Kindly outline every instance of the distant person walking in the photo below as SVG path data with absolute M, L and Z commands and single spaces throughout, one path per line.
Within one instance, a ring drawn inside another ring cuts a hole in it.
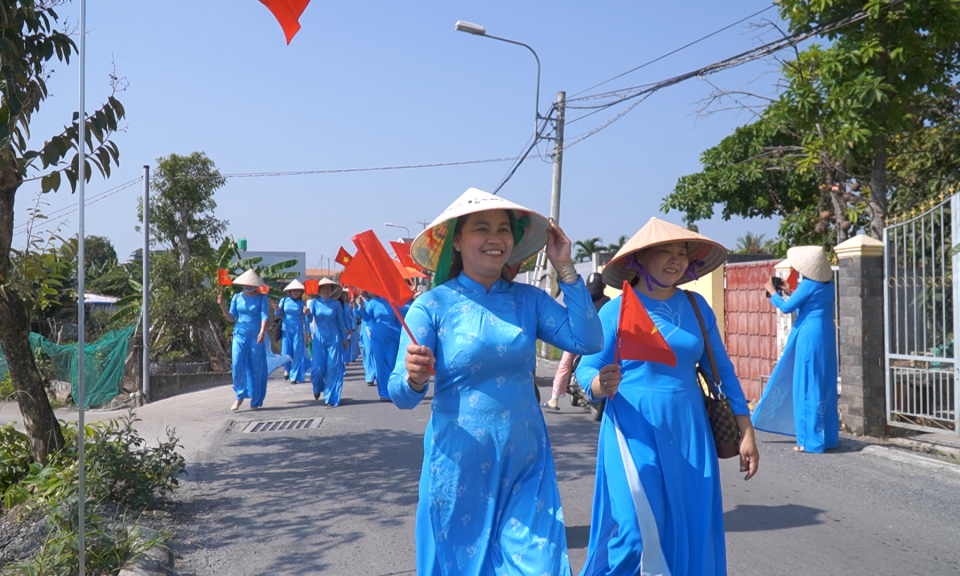
M 319 281 L 319 294 L 308 302 L 308 308 L 313 320 L 313 335 L 311 381 L 315 400 L 322 399 L 328 407 L 339 407 L 345 371 L 344 356 L 346 344 L 346 330 L 343 318 L 343 308 L 339 298 L 342 289 L 339 284 L 329 279 L 325 278 Z
M 371 296 L 365 291 L 357 302 L 357 314 L 361 318 L 360 333 L 362 348 L 362 361 L 364 370 L 366 385 L 371 386 L 376 386 L 376 362 L 373 353 L 373 345 L 371 341 L 371 322 L 365 316 L 364 299 Z
M 550 399 L 544 403 L 544 407 L 559 411 L 559 398 L 566 394 L 574 368 L 574 364 L 578 355 L 568 351 L 564 351 L 559 362 L 553 383 L 552 394 Z M 604 293 L 605 286 L 600 273 L 594 272 L 589 275 L 586 281 L 587 288 L 590 293 L 592 302 L 598 312 L 603 305 L 611 300 Z
M 803 277 L 791 295 L 787 286 L 783 288 L 785 298 L 778 293 L 771 278 L 764 289 L 773 305 L 786 314 L 798 312 L 782 356 L 776 365 L 753 415 L 755 428 L 766 431 L 796 437 L 797 444 L 794 451 L 820 453 L 838 446 L 839 436 L 839 420 L 837 382 L 836 329 L 834 321 L 835 290 L 831 266 L 823 249 L 818 246 L 801 246 L 788 249 L 787 261 Z
M 369 343 L 375 367 L 377 389 L 382 402 L 391 402 L 388 387 L 389 377 L 395 364 L 400 344 L 400 337 L 401 325 L 390 303 L 386 299 L 369 293 L 370 299 L 365 299 L 361 312 L 362 318 L 367 322 L 370 329 Z M 401 314 L 405 313 L 407 308 L 400 309 Z
M 305 318 L 309 312 L 302 298 L 304 293 L 304 285 L 297 280 L 294 280 L 283 289 L 288 294 L 280 302 L 275 314 L 281 318 L 282 328 L 281 354 L 289 356 L 292 360 L 284 365 L 285 370 L 284 377 L 293 383 L 302 383 L 306 381 L 306 348 L 305 344 L 307 328 Z
M 218 292 L 217 301 L 226 319 L 234 324 L 232 343 L 232 371 L 233 385 L 236 399 L 230 410 L 238 410 L 245 399 L 250 399 L 251 410 L 258 410 L 262 405 L 265 397 L 267 380 L 267 355 L 265 339 L 266 326 L 270 317 L 270 306 L 268 296 L 258 292 L 258 288 L 267 286 L 252 269 L 246 271 L 232 282 L 243 289 L 230 299 L 229 308 L 223 299 L 222 292 Z

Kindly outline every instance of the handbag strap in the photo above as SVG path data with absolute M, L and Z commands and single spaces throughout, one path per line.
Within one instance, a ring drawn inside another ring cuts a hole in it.
M 722 384 L 710 342 L 709 337 L 701 311 L 691 291 L 684 291 L 692 306 L 696 314 L 702 333 L 705 347 L 713 376 L 714 383 L 720 395 L 722 396 Z

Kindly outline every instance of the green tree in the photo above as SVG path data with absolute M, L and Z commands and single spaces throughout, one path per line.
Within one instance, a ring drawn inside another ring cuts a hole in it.
M 619 251 L 626 243 L 629 239 L 629 236 L 625 235 L 620 235 L 616 242 L 606 246 L 604 249 L 604 251 L 615 253 Z
M 578 262 L 582 262 L 590 260 L 593 254 L 602 251 L 604 248 L 602 243 L 602 239 L 598 237 L 595 237 L 584 240 L 580 240 L 573 243 L 576 250 L 574 257 Z
M 102 267 L 110 261 L 117 262 L 117 256 L 116 251 L 110 239 L 103 236 L 89 235 L 85 237 L 85 266 L 89 269 L 92 267 Z
M 765 242 L 764 241 L 764 234 L 756 235 L 748 231 L 745 235 L 737 239 L 735 253 L 744 254 L 755 254 L 762 253 Z
M 792 32 L 806 31 L 862 10 L 864 17 L 826 34 L 827 46 L 812 45 L 782 65 L 784 89 L 752 125 L 743 127 L 703 154 L 703 172 L 681 178 L 662 208 L 684 210 L 688 222 L 712 216 L 714 204 L 723 205 L 723 216 L 779 216 L 782 220 L 780 239 L 792 243 L 832 243 L 862 229 L 879 238 L 891 208 L 902 209 L 907 203 L 898 197 L 903 190 L 905 200 L 917 202 L 917 186 L 910 186 L 912 175 L 896 168 L 926 166 L 928 173 L 958 175 L 955 115 L 956 81 L 960 68 L 960 4 L 953 0 L 905 0 L 895 3 L 884 0 L 820 0 L 781 0 L 780 13 Z M 925 189 L 921 195 L 941 192 Z
M 217 219 L 214 214 L 217 205 L 213 194 L 226 183 L 226 179 L 221 176 L 213 161 L 202 152 L 194 152 L 187 156 L 173 154 L 157 159 L 158 165 L 151 183 L 151 198 L 150 233 L 153 241 L 162 245 L 169 245 L 177 256 L 180 272 L 180 281 L 177 292 L 182 294 L 191 288 L 190 267 L 191 254 L 199 253 L 209 254 L 213 251 L 211 244 L 222 239 L 229 221 Z M 137 211 L 142 224 L 142 204 Z
M 0 343 L 6 356 L 24 423 L 31 440 L 31 453 L 37 461 L 46 462 L 49 455 L 63 447 L 63 434 L 49 403 L 29 345 L 30 317 L 27 304 L 38 299 L 36 281 L 44 268 L 35 266 L 34 245 L 30 240 L 23 252 L 12 248 L 15 197 L 24 180 L 39 178 L 42 192 L 57 191 L 64 179 L 75 189 L 79 173 L 79 113 L 74 113 L 72 122 L 37 148 L 32 147 L 31 121 L 48 96 L 47 81 L 56 63 L 67 62 L 77 48 L 72 39 L 56 28 L 59 19 L 50 2 L 19 0 L 0 0 L 0 319 Z M 99 109 L 85 118 L 87 159 L 85 166 L 86 179 L 90 177 L 94 165 L 105 177 L 118 162 L 119 150 L 109 139 L 124 116 L 123 106 L 112 94 Z

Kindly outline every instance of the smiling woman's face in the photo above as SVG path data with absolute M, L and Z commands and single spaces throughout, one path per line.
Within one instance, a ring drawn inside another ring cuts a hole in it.
M 513 248 L 513 234 L 508 213 L 504 210 L 490 210 L 469 215 L 459 234 L 453 238 L 454 248 L 459 251 L 463 264 L 464 271 L 474 280 L 489 287 L 500 278 L 502 270 L 510 256 Z
M 334 289 L 332 285 L 325 285 L 319 288 L 319 295 L 324 299 L 329 299 L 333 293 Z
M 652 247 L 642 251 L 639 260 L 644 266 L 649 274 L 661 284 L 671 287 L 681 280 L 689 264 L 687 242 L 677 242 Z

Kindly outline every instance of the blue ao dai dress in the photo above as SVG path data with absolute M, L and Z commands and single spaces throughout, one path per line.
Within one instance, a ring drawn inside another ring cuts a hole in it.
M 313 320 L 313 331 L 311 379 L 314 395 L 324 394 L 324 402 L 329 406 L 339 406 L 345 372 L 343 343 L 346 338 L 345 325 L 343 319 L 343 309 L 339 300 L 323 298 L 319 296 L 310 300 L 308 307 Z
M 390 375 L 397 361 L 400 340 L 401 324 L 389 302 L 380 296 L 367 301 L 363 316 L 370 328 L 370 342 L 375 368 L 378 392 L 381 398 L 390 398 L 388 387 Z
M 376 379 L 376 364 L 372 349 L 370 321 L 363 319 L 363 308 L 359 308 L 357 313 L 361 315 L 360 333 L 362 348 L 362 360 L 366 382 L 371 385 Z
M 266 334 L 263 342 L 258 344 L 257 339 L 262 323 L 269 319 L 270 310 L 267 296 L 257 293 L 249 296 L 241 292 L 232 297 L 228 313 L 235 319 L 232 341 L 232 371 L 233 385 L 237 401 L 248 398 L 252 407 L 262 406 L 265 397 L 268 374 L 267 369 L 267 339 Z
M 490 576 L 503 574 L 529 576 L 565 576 L 570 574 L 562 512 L 555 471 L 544 419 L 534 394 L 535 345 L 538 338 L 563 349 L 587 354 L 601 349 L 601 325 L 583 281 L 561 285 L 566 309 L 537 287 L 500 280 L 488 290 L 464 274 L 418 297 L 405 319 L 421 345 L 431 347 L 437 359 L 431 419 L 426 428 L 416 527 L 417 569 L 418 576 Z M 427 392 L 417 393 L 407 383 L 404 354 L 399 357 L 389 383 L 391 398 L 402 410 L 417 407 Z M 401 344 L 403 351 L 411 340 L 404 332 Z
M 277 316 L 282 315 L 282 355 L 289 356 L 292 360 L 284 365 L 285 369 L 289 374 L 290 382 L 302 383 L 306 381 L 306 372 L 307 364 L 305 344 L 305 317 L 303 311 L 307 304 L 301 299 L 294 299 L 290 297 L 283 297 L 278 307 Z
M 832 281 L 823 283 L 804 278 L 786 301 L 778 293 L 771 296 L 771 303 L 785 313 L 798 313 L 783 353 L 770 377 L 752 418 L 756 429 L 796 437 L 798 446 L 807 452 L 822 453 L 826 449 L 836 448 L 839 440 L 839 420 L 837 382 L 836 332 L 834 321 L 835 288 Z
M 677 368 L 647 361 L 622 361 L 622 382 L 612 400 L 608 400 L 600 428 L 596 478 L 587 561 L 580 576 L 639 574 L 661 576 L 710 576 L 726 574 L 726 555 L 718 459 L 695 369 L 699 363 L 711 373 L 697 316 L 684 292 L 679 290 L 670 298 L 661 302 L 635 291 L 677 358 Z M 722 343 L 714 313 L 700 295 L 694 295 L 705 321 L 723 386 L 736 415 L 749 414 L 740 384 Z M 603 326 L 604 348 L 600 353 L 583 358 L 575 373 L 590 395 L 590 384 L 603 366 L 614 363 L 621 298 L 617 297 L 602 308 L 599 314 Z

